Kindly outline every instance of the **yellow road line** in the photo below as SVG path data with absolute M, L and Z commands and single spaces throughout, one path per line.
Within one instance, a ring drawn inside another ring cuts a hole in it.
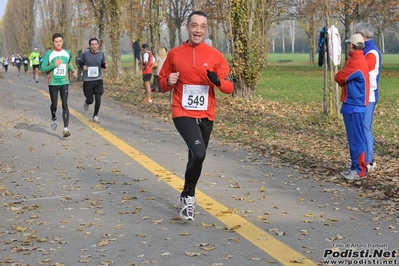
M 196 191 L 196 201 L 198 205 L 226 225 L 228 228 L 233 230 L 278 261 L 284 265 L 309 265 L 315 265 L 317 264 L 272 236 L 240 216 L 236 214 L 228 212 L 228 208 L 224 206 L 198 189 Z M 173 188 L 180 192 L 182 185 L 185 182 L 180 178 L 148 157 L 141 153 L 113 134 L 73 109 L 69 107 L 70 113 L 83 123 L 130 157 L 156 176 L 162 179 Z M 48 93 L 38 89 L 44 95 L 48 98 Z

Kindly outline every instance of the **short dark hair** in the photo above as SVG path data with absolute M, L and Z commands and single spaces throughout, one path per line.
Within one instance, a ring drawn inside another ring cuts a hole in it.
M 89 44 L 90 46 L 92 41 L 97 41 L 99 44 L 99 40 L 98 39 L 94 37 L 95 38 L 91 38 L 89 41 Z
M 54 33 L 52 37 L 52 41 L 53 41 L 57 38 L 61 37 L 63 40 L 63 34 L 59 33 Z
M 189 25 L 191 21 L 192 16 L 195 15 L 203 16 L 204 17 L 208 20 L 208 16 L 205 12 L 201 11 L 193 11 L 188 17 L 187 21 L 187 25 Z
M 148 48 L 149 47 L 148 44 L 144 43 L 144 45 L 143 43 L 141 47 L 144 48 Z

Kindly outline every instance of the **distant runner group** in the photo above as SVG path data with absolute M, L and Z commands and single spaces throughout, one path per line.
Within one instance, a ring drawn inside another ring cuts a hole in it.
M 17 68 L 17 74 L 19 77 L 22 64 L 26 75 L 30 66 L 32 69 L 33 82 L 39 83 L 39 72 L 46 73 L 47 77 L 50 98 L 51 100 L 50 110 L 51 114 L 51 127 L 54 131 L 58 128 L 57 123 L 57 115 L 58 95 L 60 95 L 62 105 L 63 137 L 69 137 L 71 134 L 68 127 L 69 123 L 68 92 L 68 88 L 70 81 L 70 73 L 79 81 L 82 70 L 83 88 L 85 99 L 83 105 L 83 110 L 88 111 L 90 105 L 94 102 L 94 111 L 92 119 L 95 123 L 101 123 L 98 115 L 101 103 L 101 97 L 103 93 L 103 81 L 101 73 L 101 68 L 107 68 L 108 66 L 103 52 L 99 50 L 99 42 L 97 38 L 91 38 L 89 41 L 89 46 L 83 54 L 80 52 L 75 61 L 77 65 L 79 72 L 75 70 L 71 52 L 63 47 L 64 41 L 62 33 L 56 33 L 52 35 L 53 48 L 48 48 L 43 58 L 36 46 L 29 56 L 25 54 L 22 58 L 18 53 L 16 57 L 13 54 L 10 60 L 8 56 L 1 56 L 0 63 L 6 73 L 10 63 Z

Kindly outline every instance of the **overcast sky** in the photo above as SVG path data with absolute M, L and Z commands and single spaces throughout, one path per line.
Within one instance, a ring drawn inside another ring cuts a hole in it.
M 0 0 L 0 19 L 4 14 L 4 13 L 6 6 L 8 0 Z
M 7 1 L 9 0 L 0 0 L 0 18 L 2 18 L 4 14 L 4 10 L 6 10 Z

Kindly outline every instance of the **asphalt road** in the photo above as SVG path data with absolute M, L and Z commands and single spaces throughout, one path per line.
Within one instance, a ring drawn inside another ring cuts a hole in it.
M 183 184 L 183 175 L 187 157 L 186 147 L 172 123 L 158 122 L 131 113 L 104 96 L 99 116 L 102 122 L 98 125 L 91 121 L 93 106 L 87 112 L 83 111 L 83 92 L 79 89 L 70 87 L 69 98 L 71 136 L 63 139 L 61 121 L 56 132 L 50 128 L 50 103 L 45 78 L 41 77 L 39 83 L 34 83 L 30 73 L 17 76 L 15 69 L 11 67 L 0 82 L 0 265 L 219 265 L 383 265 L 398 265 L 397 251 L 399 246 L 397 205 L 391 202 L 372 200 L 356 192 L 332 183 L 317 181 L 308 176 L 302 176 L 291 169 L 275 166 L 269 159 L 236 147 L 224 146 L 212 138 L 196 195 L 197 213 L 195 221 L 185 222 L 179 218 L 177 200 Z M 60 105 L 56 116 L 61 117 Z

